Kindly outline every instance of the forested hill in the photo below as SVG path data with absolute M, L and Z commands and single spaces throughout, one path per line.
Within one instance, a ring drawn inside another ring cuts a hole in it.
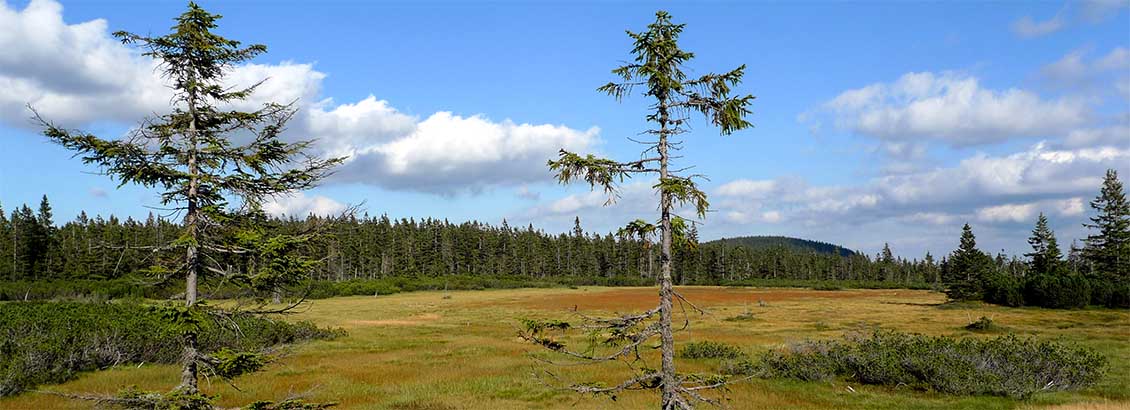
M 813 251 L 818 253 L 848 257 L 858 254 L 858 252 L 834 244 L 804 239 L 780 236 L 743 236 L 745 237 L 724 238 L 707 242 L 705 244 L 721 244 L 735 246 L 743 246 L 758 250 L 778 247 L 782 247 L 802 251 Z

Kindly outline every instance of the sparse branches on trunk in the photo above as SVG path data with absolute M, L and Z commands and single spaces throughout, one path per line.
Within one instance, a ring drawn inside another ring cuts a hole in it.
M 674 214 L 678 209 L 689 206 L 698 218 L 705 218 L 709 207 L 707 196 L 697 185 L 700 175 L 682 175 L 688 168 L 673 168 L 674 152 L 680 150 L 683 142 L 675 139 L 691 130 L 687 127 L 693 113 L 701 115 L 725 135 L 753 126 L 747 119 L 754 96 L 731 96 L 732 88 L 742 81 L 745 65 L 720 74 L 711 73 L 689 79 L 682 69 L 695 55 L 678 47 L 678 39 L 685 25 L 673 23 L 669 14 L 660 10 L 646 31 L 626 33 L 634 42 L 632 52 L 634 61 L 611 70 L 619 79 L 597 89 L 620 101 L 638 89 L 652 102 L 645 119 L 653 126 L 642 132 L 654 137 L 654 141 L 636 141 L 646 146 L 639 160 L 623 162 L 561 150 L 559 159 L 547 161 L 561 183 L 580 181 L 602 190 L 608 195 L 607 205 L 619 199 L 619 183 L 641 174 L 657 178 L 653 188 L 657 191 L 659 216 L 655 226 L 640 220 L 628 225 L 621 233 L 649 243 L 651 232 L 658 228 L 660 249 L 659 299 L 658 306 L 642 315 L 625 315 L 617 319 L 597 320 L 582 317 L 583 327 L 605 344 L 621 347 L 608 355 L 588 355 L 567 349 L 563 342 L 547 335 L 549 327 L 528 323 L 521 335 L 524 339 L 575 358 L 599 361 L 625 359 L 633 363 L 640 360 L 639 347 L 647 340 L 659 337 L 660 368 L 633 367 L 638 376 L 616 385 L 604 386 L 588 384 L 572 385 L 577 392 L 613 395 L 627 390 L 654 389 L 661 391 L 662 409 L 687 409 L 698 403 L 713 401 L 700 395 L 698 391 L 724 386 L 726 381 L 711 377 L 678 374 L 675 367 L 672 319 L 675 300 L 682 304 L 686 301 L 674 292 L 672 280 L 673 247 L 686 245 L 695 235 L 688 233 L 688 222 Z M 569 327 L 567 323 L 557 329 L 565 332 Z

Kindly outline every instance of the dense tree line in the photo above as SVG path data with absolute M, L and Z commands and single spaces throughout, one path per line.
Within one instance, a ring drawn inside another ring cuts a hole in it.
M 1103 296 L 1111 286 L 1128 283 L 1127 219 L 1124 198 L 1116 176 L 1111 174 L 1096 205 L 1098 213 L 1088 225 L 1096 226 L 1095 233 L 1064 254 L 1042 215 L 1029 241 L 1034 249 L 1023 258 L 989 254 L 978 250 L 971 227 L 964 232 L 959 249 L 939 260 L 929 253 L 919 260 L 896 257 L 888 245 L 876 256 L 854 253 L 847 256 L 783 246 L 750 247 L 721 240 L 676 248 L 674 258 L 676 284 L 725 284 L 760 279 L 887 282 L 891 285 L 944 287 L 954 299 L 986 299 L 1015 306 L 1022 302 L 1025 285 L 1039 278 L 1079 282 L 1077 276 L 1097 282 L 1088 293 Z M 453 275 L 526 277 L 540 279 L 566 277 L 653 279 L 658 271 L 658 253 L 651 242 L 623 232 L 597 234 L 583 229 L 579 218 L 570 232 L 554 234 L 530 226 L 512 227 L 505 220 L 497 225 L 476 221 L 454 223 L 444 219 L 394 218 L 364 214 L 334 223 L 315 257 L 320 260 L 313 277 L 320 280 L 341 281 L 360 279 L 440 277 Z M 145 219 L 89 216 L 84 212 L 69 222 L 56 225 L 49 200 L 45 196 L 36 210 L 25 204 L 9 212 L 0 208 L 0 280 L 17 281 L 123 278 L 145 270 L 152 262 L 151 246 L 169 241 L 180 229 L 179 224 L 151 214 Z M 294 232 L 322 217 L 312 216 L 305 218 L 270 218 L 265 224 L 267 231 Z M 698 239 L 693 226 L 688 230 L 692 242 Z
M 982 300 L 1010 306 L 1029 305 L 1056 308 L 1076 308 L 1091 305 L 1102 305 L 1110 307 L 1130 307 L 1130 207 L 1116 172 L 1110 169 L 1106 174 L 1099 195 L 1090 203 L 1096 214 L 1084 225 L 1092 230 L 1080 249 L 1074 242 L 1065 258 L 1044 214 L 1040 213 L 1028 242 L 1033 247 L 1026 260 L 1013 259 L 1006 262 L 1001 255 L 995 259 L 978 249 L 972 228 L 967 224 L 963 227 L 960 245 L 942 265 L 942 272 L 948 296 L 957 300 Z
M 497 226 L 477 221 L 454 223 L 441 219 L 394 218 L 364 214 L 333 223 L 317 257 L 321 261 L 313 275 L 315 279 L 337 281 L 399 277 L 438 277 L 447 275 L 547 277 L 654 278 L 658 272 L 658 253 L 648 241 L 618 233 L 597 234 L 583 230 L 579 218 L 572 231 L 553 235 L 530 225 L 512 228 L 505 220 Z M 181 225 L 152 214 L 144 219 L 90 216 L 84 212 L 69 222 L 55 225 L 49 201 L 45 196 L 36 212 L 26 204 L 11 212 L 0 210 L 0 280 L 19 281 L 122 278 L 146 270 L 153 262 L 152 246 L 166 242 L 177 235 Z M 752 279 L 847 280 L 931 283 L 938 281 L 938 265 L 928 253 L 923 260 L 907 260 L 893 257 L 889 249 L 873 258 L 859 253 L 845 256 L 780 246 L 754 248 L 725 242 L 676 247 L 674 259 L 677 284 L 739 282 Z M 269 219 L 265 224 L 267 231 L 294 232 L 323 218 L 311 215 L 306 218 Z M 697 234 L 692 226 L 689 233 L 693 241 Z

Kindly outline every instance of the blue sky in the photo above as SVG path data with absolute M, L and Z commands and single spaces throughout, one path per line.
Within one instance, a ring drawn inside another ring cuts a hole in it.
M 561 146 L 630 160 L 639 148 L 624 138 L 642 130 L 646 100 L 631 97 L 619 104 L 594 89 L 612 78 L 608 70 L 630 57 L 625 29 L 642 30 L 662 8 L 687 26 L 681 45 L 698 56 L 688 65 L 691 73 L 727 70 L 743 63 L 749 67 L 739 91 L 755 95 L 753 128 L 724 138 L 700 121 L 688 139 L 684 162 L 712 179 L 704 185 L 715 206 L 701 230 L 705 238 L 758 234 L 781 234 L 823 240 L 874 253 L 887 241 L 903 257 L 946 253 L 955 246 L 962 222 L 972 223 L 984 250 L 1022 254 L 1037 213 L 1046 212 L 1064 245 L 1086 234 L 1081 227 L 1104 170 L 1113 167 L 1130 176 L 1130 2 L 618 2 L 204 2 L 205 9 L 224 15 L 219 32 L 231 38 L 268 45 L 269 53 L 232 74 L 235 82 L 271 77 L 257 101 L 297 99 L 302 110 L 291 130 L 292 137 L 318 138 L 321 154 L 351 154 L 351 161 L 321 187 L 274 204 L 278 213 L 328 212 L 361 201 L 370 214 L 532 224 L 552 232 L 567 230 L 578 215 L 587 230 L 610 231 L 629 219 L 655 217 L 647 182 L 625 185 L 623 200 L 610 208 L 584 186 L 557 186 L 543 165 Z M 0 28 L 0 71 L 0 202 L 6 210 L 48 194 L 61 221 L 80 212 L 142 216 L 157 204 L 153 193 L 138 187 L 121 188 L 38 136 L 23 105 L 31 103 L 50 118 L 109 137 L 120 135 L 144 115 L 160 111 L 167 100 L 149 62 L 109 39 L 109 31 L 162 34 L 185 5 L 179 2 L 0 2 Z

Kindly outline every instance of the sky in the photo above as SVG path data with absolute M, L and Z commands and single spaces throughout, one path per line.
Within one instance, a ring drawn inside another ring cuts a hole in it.
M 907 258 L 946 254 L 956 247 L 962 223 L 972 224 L 982 250 L 1019 255 L 1027 251 L 1027 238 L 1039 213 L 1046 213 L 1063 246 L 1087 235 L 1083 226 L 1107 168 L 1130 179 L 1130 0 L 1081 2 L 523 2 L 201 1 L 203 8 L 224 16 L 217 31 L 228 38 L 268 45 L 268 53 L 230 71 L 232 86 L 268 79 L 246 105 L 294 101 L 298 110 L 286 138 L 313 139 L 316 155 L 350 157 L 322 186 L 268 203 L 267 210 L 280 216 L 335 212 L 357 203 L 367 214 L 528 225 L 555 233 L 569 230 L 577 216 L 586 230 L 608 233 L 630 220 L 658 218 L 651 180 L 625 182 L 619 202 L 605 207 L 605 196 L 583 185 L 559 186 L 545 165 L 561 148 L 626 160 L 639 158 L 640 145 L 627 140 L 645 129 L 647 100 L 637 95 L 618 102 L 595 90 L 614 78 L 609 70 L 631 58 L 627 30 L 642 31 L 660 8 L 687 25 L 679 45 L 696 55 L 686 68 L 693 76 L 748 66 L 737 93 L 754 95 L 750 128 L 725 137 L 697 118 L 678 163 L 710 178 L 702 183 L 713 207 L 699 228 L 702 239 L 751 235 L 785 235 L 831 242 L 873 254 L 888 242 L 895 253 Z M 55 123 L 118 139 L 143 118 L 168 110 L 170 92 L 147 58 L 109 36 L 119 30 L 160 36 L 185 7 L 180 1 L 0 1 L 0 203 L 5 210 L 49 196 L 59 223 L 80 213 L 143 217 L 161 205 L 152 189 L 119 185 L 40 135 L 30 118 L 29 104 Z

